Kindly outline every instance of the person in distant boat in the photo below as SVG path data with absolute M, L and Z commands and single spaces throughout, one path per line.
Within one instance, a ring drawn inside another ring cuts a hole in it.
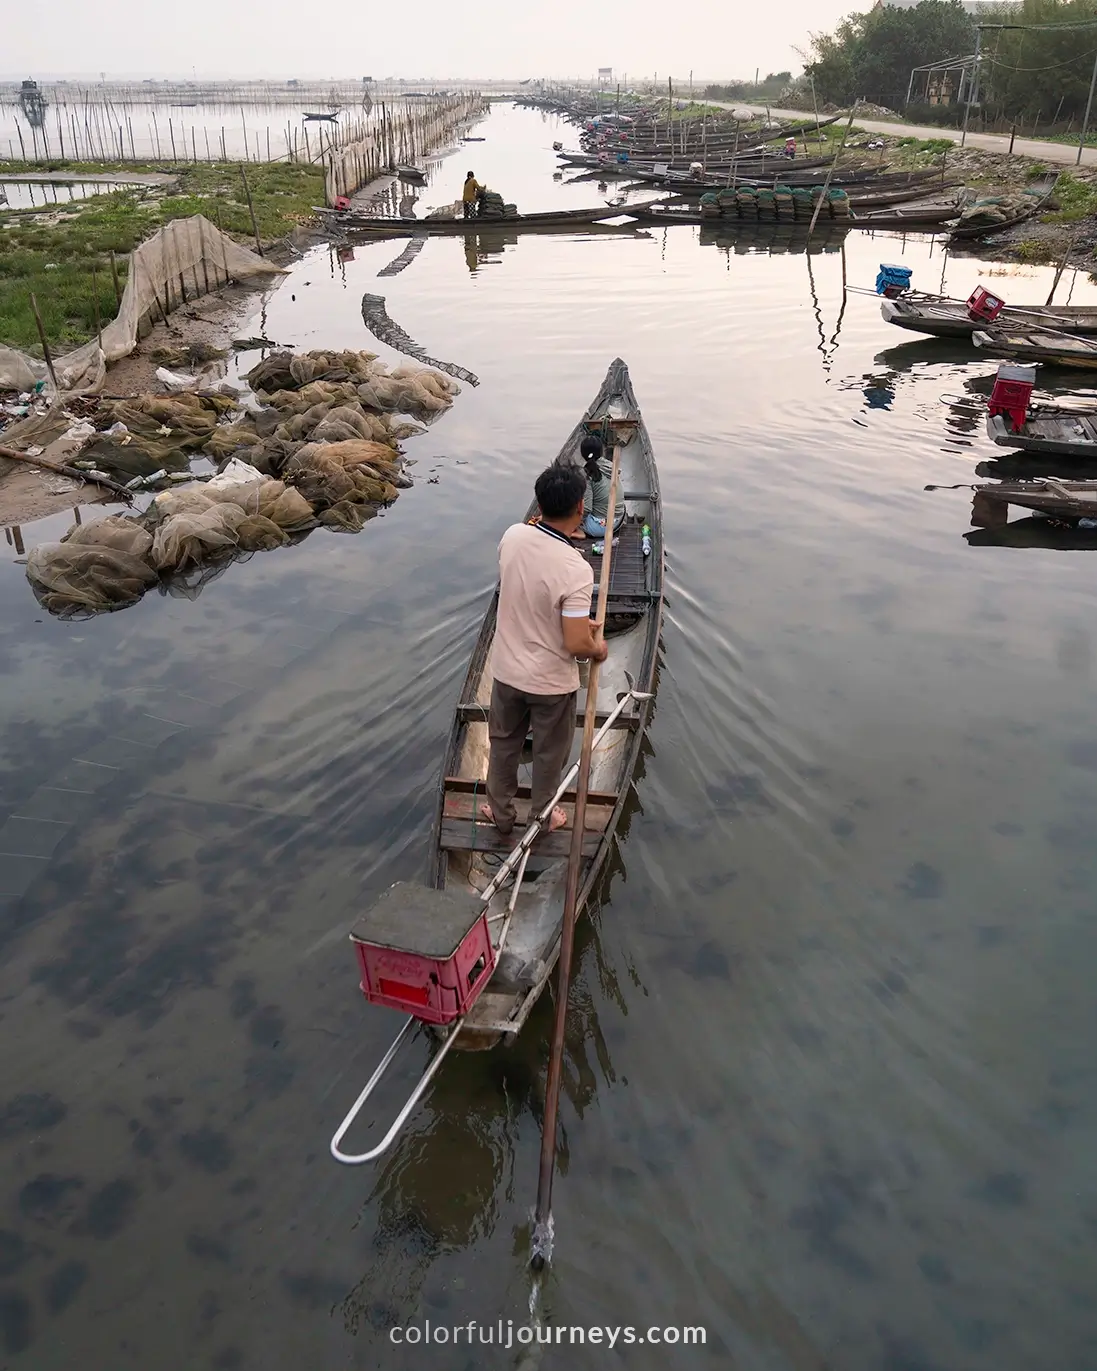
M 464 184 L 462 197 L 464 218 L 469 218 L 474 216 L 478 211 L 480 201 L 483 195 L 484 187 L 477 182 L 473 172 L 469 171 Z
M 513 525 L 506 530 L 499 545 L 499 593 L 496 629 L 491 655 L 493 681 L 488 727 L 490 750 L 486 788 L 488 802 L 479 812 L 505 836 L 515 828 L 519 763 L 528 733 L 533 733 L 531 816 L 541 813 L 555 794 L 572 748 L 576 724 L 576 696 L 579 685 L 578 659 L 606 660 L 608 650 L 600 629 L 590 619 L 594 572 L 571 541 L 583 521 L 586 478 L 577 465 L 555 463 L 539 475 L 534 487 L 540 515 L 538 522 Z M 557 805 L 549 818 L 548 832 L 566 825 L 567 813 Z
M 588 434 L 582 440 L 580 450 L 587 481 L 584 503 L 585 512 L 579 533 L 591 538 L 600 539 L 605 537 L 610 493 L 610 478 L 603 469 L 601 462 L 604 448 L 601 438 L 595 434 Z M 625 517 L 625 507 L 623 492 L 619 490 L 615 504 L 614 530 L 619 529 Z

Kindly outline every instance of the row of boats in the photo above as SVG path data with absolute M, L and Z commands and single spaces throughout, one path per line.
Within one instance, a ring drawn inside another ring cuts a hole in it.
M 954 341 L 968 341 L 981 353 L 1002 359 L 985 415 L 986 433 L 995 446 L 1011 450 L 1010 474 L 1017 478 L 973 485 L 972 523 L 985 541 L 1013 541 L 1010 532 L 1026 532 L 1029 542 L 1040 542 L 1041 527 L 1008 525 L 1011 506 L 1039 516 L 1042 526 L 1071 538 L 1064 546 L 1097 546 L 1097 481 L 1088 477 L 1097 471 L 1097 408 L 1092 397 L 1071 395 L 1052 402 L 1032 403 L 1039 367 L 1063 370 L 1097 367 L 1097 306 L 1012 306 L 994 299 L 990 311 L 983 304 L 986 292 L 978 291 L 967 301 L 908 291 L 880 302 L 884 320 L 905 330 Z

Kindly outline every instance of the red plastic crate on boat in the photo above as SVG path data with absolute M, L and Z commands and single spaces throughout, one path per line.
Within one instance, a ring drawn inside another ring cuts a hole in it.
M 978 286 L 967 301 L 967 308 L 969 316 L 973 320 L 985 323 L 991 323 L 995 321 L 1005 305 L 1005 301 L 988 291 L 984 287 Z
M 361 973 L 361 990 L 369 1002 L 398 1009 L 434 1025 L 449 1025 L 468 1010 L 496 967 L 485 905 L 468 891 L 443 891 L 398 882 L 357 923 L 351 933 Z
M 1015 432 L 1022 427 L 1026 419 L 1036 378 L 1036 367 L 1011 363 L 1001 363 L 999 367 L 988 405 L 991 415 L 1007 415 Z

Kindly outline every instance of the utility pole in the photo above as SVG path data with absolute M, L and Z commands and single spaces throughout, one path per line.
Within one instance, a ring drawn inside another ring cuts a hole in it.
M 982 31 L 982 26 L 977 26 L 976 33 L 976 44 L 971 74 L 969 78 L 968 96 L 965 108 L 961 146 L 965 146 L 968 129 L 971 107 L 977 87 L 981 47 Z
M 1086 140 L 1095 91 L 1097 87 L 1097 54 L 1095 54 L 1095 61 L 1088 96 L 1084 119 L 1083 120 L 1076 165 L 1080 165 Z

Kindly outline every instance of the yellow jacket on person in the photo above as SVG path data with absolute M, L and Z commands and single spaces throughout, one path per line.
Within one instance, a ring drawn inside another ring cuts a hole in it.
M 464 203 L 471 203 L 476 199 L 477 193 L 484 188 L 472 177 L 465 180 L 462 199 Z

